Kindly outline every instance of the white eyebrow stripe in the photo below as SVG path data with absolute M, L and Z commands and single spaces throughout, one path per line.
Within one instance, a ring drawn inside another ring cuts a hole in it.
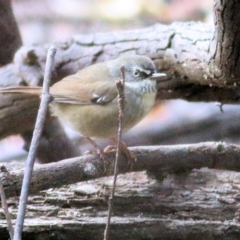
M 135 69 L 141 72 L 143 72 L 147 75 L 151 75 L 152 73 L 152 71 L 150 70 L 145 69 L 141 68 L 137 68 Z
M 145 74 L 150 75 L 152 72 L 149 70 L 140 69 L 142 70 L 140 71 L 147 73 Z

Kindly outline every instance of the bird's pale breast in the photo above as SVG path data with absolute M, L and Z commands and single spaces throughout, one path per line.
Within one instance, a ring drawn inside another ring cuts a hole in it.
M 58 103 L 53 103 L 51 107 L 53 114 L 59 117 L 72 128 L 80 132 L 84 136 L 100 138 L 108 138 L 117 136 L 118 126 L 118 119 L 119 111 L 117 102 L 117 98 L 110 103 L 105 105 L 82 105 Z M 149 93 L 139 94 L 125 89 L 125 102 L 123 128 L 124 132 L 128 130 L 138 123 L 150 110 L 154 104 L 156 93 L 153 92 Z

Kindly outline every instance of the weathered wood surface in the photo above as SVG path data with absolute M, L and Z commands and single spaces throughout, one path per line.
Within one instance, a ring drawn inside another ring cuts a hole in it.
M 193 170 L 185 174 L 176 175 L 172 174 L 166 175 L 163 181 L 159 182 L 148 176 L 146 172 L 130 173 L 118 177 L 117 191 L 114 204 L 114 209 L 111 228 L 111 239 L 180 239 L 185 240 L 220 239 L 239 239 L 240 235 L 239 210 L 239 203 L 240 173 L 203 168 L 199 170 Z M 102 239 L 106 220 L 109 196 L 113 178 L 109 177 L 66 186 L 59 189 L 53 188 L 30 197 L 26 216 L 24 232 L 24 239 L 77 239 Z M 2 240 L 8 239 L 6 228 L 6 222 L 2 214 L 0 222 L 0 234 Z M 9 203 L 12 216 L 16 218 L 16 198 L 10 198 Z M 51 175 L 48 180 L 51 181 Z
M 229 145 L 222 143 L 204 143 L 202 144 L 136 148 L 132 149 L 139 159 L 132 166 L 132 170 L 141 172 L 127 173 L 118 177 L 118 184 L 114 207 L 114 214 L 111 235 L 111 239 L 194 239 L 236 239 L 240 237 L 239 206 L 240 173 L 225 169 L 240 170 L 240 148 L 235 145 Z M 102 239 L 103 232 L 107 214 L 108 198 L 112 184 L 112 177 L 98 178 L 104 175 L 101 161 L 93 156 L 85 156 L 85 157 L 66 160 L 60 162 L 36 166 L 31 185 L 31 194 L 28 205 L 24 233 L 25 239 Z M 16 218 L 17 197 L 23 172 L 23 164 L 11 163 L 2 167 L 1 178 L 7 193 L 14 197 L 9 198 L 9 205 L 13 218 Z M 3 216 L 0 222 L 0 235 L 7 239 L 6 223 Z M 125 159 L 121 158 L 119 172 L 131 171 Z M 111 175 L 114 153 L 108 154 L 110 162 L 107 168 L 107 174 Z M 147 168 L 149 175 L 142 171 Z M 210 169 L 205 167 L 216 168 L 218 169 Z

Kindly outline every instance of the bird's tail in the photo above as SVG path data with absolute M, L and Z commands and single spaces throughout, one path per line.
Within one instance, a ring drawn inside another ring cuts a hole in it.
M 31 94 L 34 95 L 40 95 L 42 91 L 42 88 L 40 87 L 22 86 L 18 86 L 20 87 L 12 87 L 0 88 L 0 94 L 15 93 Z

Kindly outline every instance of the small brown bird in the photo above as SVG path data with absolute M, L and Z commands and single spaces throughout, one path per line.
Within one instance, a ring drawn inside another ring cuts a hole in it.
M 51 105 L 51 109 L 54 115 L 60 118 L 74 129 L 79 132 L 84 136 L 89 138 L 93 137 L 98 138 L 113 138 L 117 136 L 118 126 L 118 95 L 115 81 L 122 78 L 121 67 L 124 66 L 125 72 L 125 104 L 123 122 L 123 131 L 127 131 L 139 122 L 150 111 L 154 104 L 157 90 L 156 80 L 166 76 L 162 73 L 156 73 L 156 68 L 152 60 L 145 56 L 133 55 L 129 56 L 123 56 L 116 59 L 96 64 L 81 70 L 75 74 L 64 78 L 60 81 L 54 84 L 50 89 L 50 93 L 53 98 Z M 0 93 L 16 93 L 35 94 L 40 95 L 42 90 L 41 87 L 11 87 L 0 89 Z

